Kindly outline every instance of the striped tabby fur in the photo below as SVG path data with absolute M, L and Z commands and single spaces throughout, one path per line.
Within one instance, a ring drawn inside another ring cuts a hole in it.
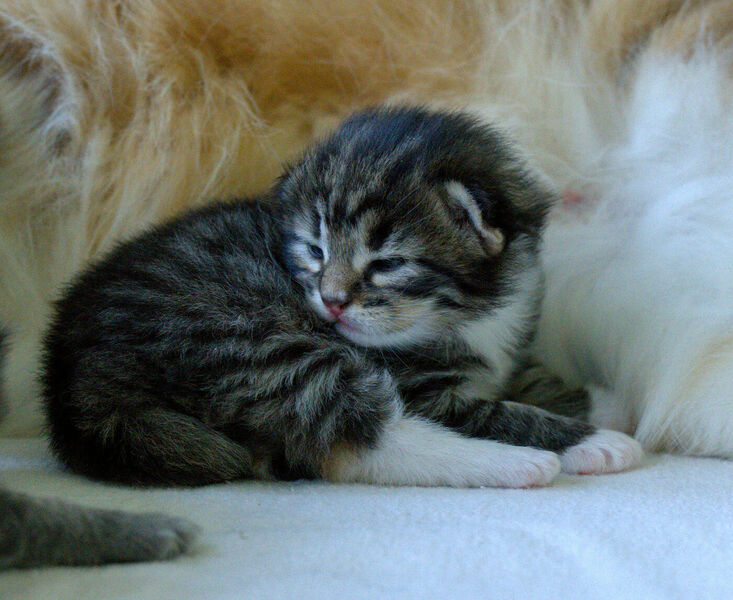
M 290 169 L 266 199 L 213 206 L 187 215 L 122 245 L 76 280 L 58 304 L 45 349 L 44 388 L 54 451 L 71 467 L 90 476 L 133 483 L 198 485 L 245 477 L 279 478 L 310 477 L 389 484 L 529 486 L 547 484 L 563 465 L 570 472 L 599 472 L 625 469 L 639 461 L 639 445 L 621 434 L 599 431 L 579 420 L 588 408 L 584 390 L 570 391 L 536 365 L 525 364 L 524 350 L 533 337 L 542 287 L 537 257 L 541 231 L 552 198 L 499 133 L 463 115 L 405 108 L 371 110 L 355 115 Z M 544 411 L 559 404 L 569 410 L 565 417 Z

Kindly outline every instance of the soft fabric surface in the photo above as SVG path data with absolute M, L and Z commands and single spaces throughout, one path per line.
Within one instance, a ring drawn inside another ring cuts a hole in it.
M 0 466 L 3 481 L 14 490 L 50 495 L 97 506 L 168 512 L 195 520 L 203 527 L 203 535 L 192 553 L 172 562 L 95 568 L 61 568 L 10 572 L 0 575 L 0 599 L 34 599 L 102 600 L 106 598 L 200 600 L 230 599 L 459 598 L 646 599 L 720 599 L 733 598 L 733 461 L 650 455 L 641 468 L 625 474 L 594 477 L 562 476 L 551 488 L 530 490 L 387 488 L 307 482 L 287 483 L 245 482 L 197 489 L 137 490 L 95 483 L 61 471 L 39 440 L 0 440 Z

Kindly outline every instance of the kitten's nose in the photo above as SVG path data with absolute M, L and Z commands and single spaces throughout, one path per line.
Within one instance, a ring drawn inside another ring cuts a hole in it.
M 338 297 L 326 296 L 322 295 L 321 297 L 323 303 L 330 314 L 337 318 L 342 314 L 350 302 L 350 299 L 343 297 L 344 296 Z

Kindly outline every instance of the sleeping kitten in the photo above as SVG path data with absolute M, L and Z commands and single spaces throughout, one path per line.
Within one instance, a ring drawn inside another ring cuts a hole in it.
M 104 563 L 161 560 L 177 556 L 187 548 L 197 531 L 196 526 L 186 520 L 151 514 L 140 514 L 88 508 L 48 499 L 42 500 L 0 488 L 0 569 L 57 565 L 96 565 Z M 0 330 L 0 359 L 2 359 L 2 346 L 3 334 Z M 4 405 L 0 397 L 0 414 Z
M 124 244 L 81 276 L 62 298 L 46 341 L 44 389 L 54 451 L 72 468 L 89 476 L 138 484 L 198 485 L 246 477 L 277 478 L 312 477 L 393 485 L 500 486 L 522 487 L 548 484 L 558 472 L 591 473 L 618 471 L 637 465 L 642 450 L 631 438 L 538 408 L 564 406 L 569 415 L 587 411 L 587 393 L 569 390 L 523 356 L 534 334 L 542 286 L 537 254 L 543 222 L 552 198 L 498 133 L 460 114 L 434 113 L 419 109 L 377 109 L 355 115 L 289 170 L 266 200 L 210 207 L 183 217 Z

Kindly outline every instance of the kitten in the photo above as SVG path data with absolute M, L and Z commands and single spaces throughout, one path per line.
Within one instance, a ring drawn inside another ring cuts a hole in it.
M 60 301 L 46 341 L 43 382 L 53 450 L 72 468 L 93 477 L 138 484 L 200 485 L 244 477 L 279 478 L 303 477 L 397 485 L 498 486 L 522 487 L 548 484 L 559 471 L 590 473 L 617 471 L 636 465 L 642 453 L 637 443 L 619 432 L 599 431 L 581 421 L 541 409 L 563 407 L 568 415 L 581 416 L 587 411 L 587 393 L 569 390 L 523 356 L 534 334 L 542 283 L 537 256 L 543 222 L 552 198 L 497 132 L 463 115 L 407 108 L 371 110 L 355 115 L 287 172 L 267 199 L 211 207 L 189 214 L 124 244 L 78 278 Z
M 42 500 L 0 488 L 0 569 L 57 565 L 96 565 L 104 563 L 161 560 L 177 556 L 187 548 L 197 532 L 196 526 L 182 519 L 167 517 L 162 515 L 129 513 L 118 511 L 87 508 L 54 500 Z M 2 356 L 3 333 L 0 329 L 0 360 Z M 0 412 L 3 404 L 0 397 Z

